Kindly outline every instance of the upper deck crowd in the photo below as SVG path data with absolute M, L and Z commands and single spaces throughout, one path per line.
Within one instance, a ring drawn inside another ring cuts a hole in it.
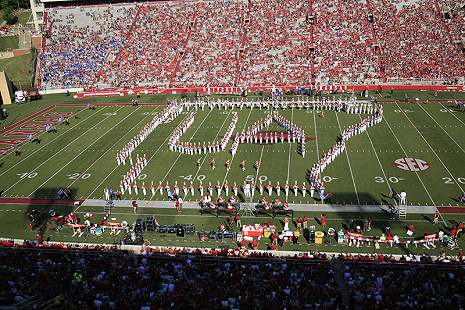
M 165 87 L 256 86 L 265 85 L 356 84 L 419 80 L 456 82 L 464 73 L 465 59 L 458 45 L 465 31 L 463 3 L 449 0 L 355 0 L 317 0 L 307 1 L 250 0 L 246 1 L 158 2 L 51 8 L 47 9 L 45 28 L 49 34 L 40 58 L 40 86 L 45 89 L 80 87 L 88 89 L 112 87 L 133 87 L 156 86 Z M 444 12 L 449 12 L 447 19 Z

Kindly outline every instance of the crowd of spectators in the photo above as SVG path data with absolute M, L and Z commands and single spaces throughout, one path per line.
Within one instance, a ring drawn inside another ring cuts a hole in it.
M 450 40 L 449 34 L 443 24 L 443 17 L 431 1 L 423 0 L 392 1 L 384 0 L 373 0 L 371 3 L 374 10 L 376 22 L 376 34 L 381 47 L 381 55 L 386 77 L 392 79 L 447 80 L 463 76 L 465 68 L 465 57 Z
M 315 0 L 310 3 L 300 0 L 258 0 L 254 1 L 157 2 L 152 3 L 53 8 L 47 10 L 46 27 L 50 34 L 41 57 L 40 77 L 43 88 L 62 88 L 79 87 L 90 88 L 158 86 L 162 87 L 209 86 L 307 85 L 312 81 L 323 84 L 381 82 L 384 75 L 390 79 L 426 79 L 433 80 L 450 79 L 464 74 L 465 60 L 453 40 L 461 40 L 464 29 L 464 13 L 460 4 L 450 0 L 438 0 L 439 9 L 451 12 L 451 18 L 446 20 L 435 5 L 426 0 L 401 0 L 341 1 Z M 374 13 L 374 25 L 369 22 L 368 15 Z M 315 16 L 314 25 L 310 23 L 309 15 Z
M 132 5 L 104 5 L 96 6 L 58 8 L 47 10 L 47 18 L 45 26 L 50 36 L 46 41 L 43 52 L 40 56 L 41 66 L 40 73 L 41 87 L 48 89 L 59 88 L 88 87 L 94 83 L 99 73 L 101 65 L 107 61 L 111 51 L 117 51 L 123 47 L 125 34 L 130 30 L 128 26 L 134 18 L 136 7 Z
M 3 280 L 0 284 L 0 304 L 13 304 L 37 295 L 41 296 L 40 301 L 55 299 L 61 309 L 159 309 L 163 308 L 184 309 L 215 309 L 219 308 L 232 309 L 256 308 L 263 309 L 300 309 L 306 307 L 332 309 L 342 305 L 341 295 L 334 280 L 332 268 L 328 261 L 304 261 L 268 259 L 264 260 L 240 260 L 220 261 L 204 257 L 201 261 L 195 256 L 185 256 L 182 260 L 172 256 L 158 256 L 154 255 L 134 256 L 122 251 L 102 252 L 92 251 L 0 248 L 0 275 Z
M 209 85 L 224 86 L 234 85 L 238 74 L 237 67 L 237 62 L 238 52 L 242 43 L 243 31 L 247 17 L 248 7 L 246 2 L 220 1 L 204 2 L 195 5 L 198 9 L 195 17 L 193 26 L 189 29 L 190 33 L 189 39 L 185 50 L 184 57 L 180 63 L 176 75 L 173 80 L 172 86 L 182 86 L 186 85 L 205 86 Z
M 439 5 L 442 13 L 446 13 L 445 20 L 448 28 L 450 32 L 451 36 L 454 41 L 462 41 L 462 38 L 465 37 L 465 1 L 447 0 L 438 0 Z
M 465 305 L 465 301 L 463 297 L 465 270 L 463 266 L 447 267 L 435 265 L 426 265 L 419 267 L 413 267 L 408 264 L 385 264 L 345 263 L 343 271 L 351 297 L 351 308 L 360 309 L 462 309 Z
M 367 18 L 368 12 L 364 1 L 332 1 L 320 0 L 314 2 L 313 7 L 314 7 L 317 20 L 315 27 L 314 37 L 316 56 L 316 79 L 326 83 L 362 83 L 365 81 L 379 81 L 378 65 L 377 58 L 373 45 L 374 41 Z
M 461 292 L 465 289 L 463 261 L 462 257 L 450 258 L 440 255 L 436 261 L 425 255 L 406 255 L 396 259 L 392 255 L 372 254 L 360 255 L 354 254 L 326 255 L 318 251 L 280 256 L 267 252 L 228 248 L 211 249 L 199 248 L 152 247 L 147 244 L 123 251 L 119 245 L 88 245 L 57 243 L 46 243 L 38 245 L 30 241 L 20 245 L 10 240 L 2 240 L 0 244 L 0 276 L 3 280 L 0 284 L 0 305 L 12 305 L 28 301 L 39 308 L 49 300 L 59 309 L 129 309 L 194 308 L 211 309 L 215 308 L 238 309 L 246 308 L 271 309 L 333 309 L 342 308 L 342 296 L 339 286 L 343 282 L 349 292 L 351 308 L 435 308 L 440 305 L 450 308 L 459 308 L 465 306 Z M 338 259 L 342 259 L 342 268 L 338 266 Z M 340 273 L 340 280 L 336 280 L 336 273 Z

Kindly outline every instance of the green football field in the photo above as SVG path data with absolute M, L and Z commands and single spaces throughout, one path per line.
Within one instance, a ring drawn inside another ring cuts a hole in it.
M 120 181 L 130 168 L 129 164 L 117 166 L 116 155 L 151 119 L 165 108 L 167 100 L 180 99 L 179 95 L 142 96 L 137 107 L 130 106 L 131 97 L 108 97 L 89 99 L 77 99 L 60 95 L 47 95 L 40 101 L 19 105 L 6 106 L 8 117 L 1 122 L 0 149 L 5 149 L 0 157 L 0 190 L 2 198 L 56 198 L 59 187 L 68 188 L 72 197 L 79 199 L 102 199 L 104 187 L 119 189 Z M 395 202 L 389 196 L 390 188 L 407 193 L 408 206 L 465 206 L 460 200 L 465 184 L 465 170 L 462 165 L 465 158 L 465 107 L 457 108 L 453 99 L 457 98 L 461 103 L 465 97 L 462 93 L 440 92 L 438 97 L 426 92 L 409 92 L 409 98 L 420 98 L 420 103 L 402 102 L 403 92 L 396 92 L 378 98 L 384 109 L 384 120 L 346 141 L 346 151 L 340 154 L 324 171 L 321 178 L 327 191 L 333 194 L 332 204 L 378 205 Z M 305 181 L 308 187 L 307 172 L 336 142 L 342 131 L 361 122 L 368 114 L 347 114 L 343 112 L 325 111 L 324 116 L 311 110 L 279 109 L 279 114 L 304 130 L 307 138 L 305 159 L 301 156 L 299 143 L 253 144 L 240 144 L 234 159 L 228 151 L 208 154 L 190 155 L 170 151 L 167 142 L 174 129 L 185 120 L 192 111 L 184 111 L 174 121 L 160 125 L 134 150 L 132 156 L 147 156 L 148 164 L 137 177 L 138 186 L 162 183 L 174 187 L 175 181 L 180 185 L 194 183 L 196 194 L 183 197 L 188 201 L 197 201 L 201 198 L 198 189 L 201 180 L 206 187 L 209 182 L 241 186 L 245 182 L 275 186 L 278 180 L 283 187 L 288 179 L 291 187 L 296 180 L 300 188 Z M 266 116 L 270 111 L 263 109 L 207 109 L 196 111 L 194 122 L 181 138 L 181 142 L 203 143 L 222 139 L 235 111 L 239 114 L 234 135 Z M 35 233 L 29 230 L 28 210 L 39 209 L 45 215 L 51 206 L 0 204 L 0 237 L 35 238 Z M 224 219 L 207 216 L 201 217 L 197 211 L 187 210 L 178 216 L 173 209 L 168 211 L 144 208 L 141 214 L 133 215 L 131 209 L 115 211 L 115 219 L 131 222 L 137 217 L 156 214 L 166 223 L 195 223 L 198 230 L 215 230 Z M 369 214 L 375 221 L 373 234 L 379 235 L 385 226 L 397 227 L 399 236 L 406 236 L 404 227 L 414 221 L 420 233 L 432 233 L 431 215 L 409 215 L 408 220 L 388 224 L 388 214 Z M 117 242 L 114 236 L 90 236 L 87 240 L 72 238 L 70 228 L 59 232 L 44 231 L 44 236 L 51 236 L 53 240 L 104 242 Z M 362 220 L 367 214 L 341 213 L 328 214 L 329 221 L 337 230 L 346 226 L 350 218 Z M 287 199 L 283 190 L 279 198 L 290 203 L 322 204 L 317 195 L 304 197 L 300 190 L 296 197 L 291 189 Z M 145 197 L 140 189 L 138 194 L 123 194 L 123 200 L 167 201 L 170 197 L 158 193 L 154 196 L 148 191 Z M 198 239 L 177 241 L 169 237 L 154 235 L 152 242 L 163 245 L 177 244 L 200 246 Z M 43 125 L 57 120 L 60 115 L 68 116 L 71 125 L 56 125 L 57 133 L 44 133 Z M 445 215 L 441 218 L 444 230 L 463 219 L 462 215 Z M 82 207 L 79 212 L 92 212 L 97 219 L 103 214 L 101 207 Z M 268 201 L 278 198 L 276 190 L 269 196 L 267 190 L 260 196 L 256 188 L 254 201 L 265 197 Z M 41 144 L 27 141 L 27 133 L 37 130 Z M 54 207 L 62 216 L 73 210 L 68 206 Z M 262 131 L 285 131 L 273 121 L 270 126 Z M 8 149 L 13 143 L 22 153 L 18 156 Z M 294 250 L 309 250 L 308 246 L 295 245 Z M 96 110 L 86 109 L 87 101 L 96 106 Z M 231 159 L 231 169 L 227 170 L 224 163 Z M 246 160 L 245 172 L 240 167 L 241 160 Z M 246 218 L 244 222 L 254 224 L 258 220 Z M 213 170 L 210 164 L 213 157 L 217 167 Z M 299 96 L 287 96 L 288 100 L 297 100 Z M 372 248 L 352 250 L 371 252 Z M 256 100 L 260 97 L 249 96 L 247 100 Z M 268 245 L 262 242 L 260 248 L 266 249 Z M 279 227 L 281 219 L 273 219 Z M 336 247 L 334 251 L 349 251 Z M 259 160 L 258 169 L 253 165 Z M 244 198 L 241 190 L 238 198 Z M 232 139 L 225 149 L 231 147 Z M 211 96 L 215 99 L 226 96 Z M 197 167 L 198 158 L 202 166 Z
M 463 166 L 465 143 L 465 114 L 451 102 L 410 103 L 388 102 L 382 104 L 384 108 L 384 121 L 347 140 L 346 151 L 340 154 L 320 175 L 327 191 L 333 194 L 332 204 L 384 204 L 391 187 L 398 192 L 406 190 L 409 205 L 464 205 L 459 201 L 465 185 L 465 170 Z M 17 116 L 12 112 L 4 123 L 14 118 L 13 125 L 34 114 L 30 119 L 2 133 L 2 148 L 8 148 L 30 132 L 40 134 L 40 144 L 23 141 L 19 147 L 20 157 L 10 150 L 1 155 L 2 167 L 0 171 L 2 197 L 54 198 L 60 186 L 69 189 L 73 198 L 102 198 L 104 187 L 118 189 L 123 176 L 130 170 L 130 164 L 117 166 L 116 155 L 153 117 L 164 109 L 165 105 L 140 105 L 136 107 L 110 104 L 98 106 L 96 110 L 87 110 L 84 105 L 59 105 L 46 111 L 44 103 L 27 115 Z M 360 122 L 367 114 L 347 114 L 343 112 L 325 111 L 324 116 L 311 110 L 288 109 L 278 111 L 284 117 L 303 129 L 308 139 L 306 157 L 301 157 L 299 143 L 253 144 L 241 144 L 234 159 L 228 151 L 193 156 L 170 151 L 167 142 L 174 129 L 191 113 L 186 110 L 172 122 L 160 125 L 134 150 L 132 156 L 146 156 L 148 163 L 136 179 L 138 186 L 163 183 L 174 187 L 175 181 L 180 185 L 193 183 L 196 189 L 194 197 L 190 193 L 183 199 L 196 201 L 201 197 L 198 188 L 201 180 L 205 186 L 228 183 L 232 187 L 235 181 L 239 187 L 245 182 L 275 186 L 279 180 L 282 187 L 288 180 L 292 188 L 296 180 L 300 188 L 306 180 L 306 173 L 335 143 L 343 130 Z M 224 136 L 234 113 L 238 112 L 238 121 L 234 135 L 264 117 L 271 111 L 255 109 L 212 110 L 196 111 L 194 123 L 181 138 L 181 142 L 199 143 L 218 141 Z M 135 200 L 169 200 L 168 196 L 157 193 L 153 198 L 149 191 L 145 197 L 140 189 L 138 194 L 125 192 L 122 199 Z M 43 126 L 58 119 L 60 115 L 68 115 L 70 125 L 57 125 L 57 133 L 43 133 Z M 303 197 L 301 190 L 296 197 L 292 190 L 287 199 L 290 203 L 320 203 L 316 195 Z M 265 131 L 285 131 L 274 122 Z M 268 200 L 278 198 L 275 190 L 270 197 L 265 189 L 264 195 Z M 246 160 L 245 172 L 240 167 L 241 160 Z M 231 168 L 227 171 L 225 162 L 231 159 Z M 215 159 L 216 167 L 213 171 L 210 162 Z M 232 139 L 225 149 L 230 150 Z M 286 200 L 282 191 L 280 200 Z M 254 165 L 259 160 L 258 170 Z M 198 158 L 202 164 L 197 167 Z

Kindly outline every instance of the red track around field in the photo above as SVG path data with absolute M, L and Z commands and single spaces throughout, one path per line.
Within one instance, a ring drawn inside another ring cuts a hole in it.
M 447 214 L 464 214 L 465 212 L 465 207 L 437 207 L 440 213 Z
M 16 198 L 0 197 L 0 204 L 23 204 L 44 205 L 73 205 L 77 200 L 81 204 L 85 201 L 82 199 L 54 199 L 32 198 Z

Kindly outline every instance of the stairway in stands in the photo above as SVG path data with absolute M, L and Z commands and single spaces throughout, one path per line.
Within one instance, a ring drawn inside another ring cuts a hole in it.
M 311 61 L 311 83 L 313 84 L 315 81 L 316 76 L 315 73 L 315 64 L 314 55 L 316 55 L 316 52 L 314 48 L 313 53 L 309 52 L 308 47 L 307 48 L 307 55 L 310 57 L 308 57 Z M 314 34 L 314 25 L 312 24 L 310 24 L 310 47 L 315 48 L 314 43 L 313 32 Z M 311 0 L 309 2 L 309 10 L 308 10 L 312 15 L 314 14 L 313 7 L 313 1 Z
M 192 21 L 188 21 L 186 26 L 187 30 L 187 34 L 181 45 L 181 48 L 178 49 L 176 55 L 175 59 L 173 60 L 167 68 L 167 73 L 171 73 L 170 78 L 170 87 L 172 87 L 173 82 L 175 82 L 176 73 L 177 73 L 179 66 L 179 65 L 186 57 L 187 52 L 188 54 L 188 43 L 190 39 L 192 32 L 196 29 L 197 23 L 197 19 L 195 18 L 196 19 Z M 196 15 L 195 13 L 194 16 Z
M 247 25 L 251 23 L 251 17 L 250 13 L 252 8 L 252 2 L 250 1 L 249 0 L 248 5 L 247 16 L 244 18 L 243 23 L 243 33 L 240 45 L 236 53 L 236 74 L 235 79 L 234 86 L 237 86 L 242 76 L 242 74 L 241 55 L 239 55 L 239 51 L 242 50 L 244 54 L 244 58 L 246 54 L 245 51 L 245 42 L 247 34 Z M 248 23 L 245 22 L 248 21 Z
M 333 267 L 334 271 L 334 278 L 336 282 L 341 293 L 343 304 L 345 309 L 349 309 L 350 299 L 350 292 L 348 291 L 347 284 L 344 277 L 343 268 L 343 262 L 342 258 L 337 258 Z
M 372 38 L 373 40 L 373 45 L 378 45 L 380 49 L 378 55 L 378 71 L 384 83 L 386 83 L 386 79 L 384 70 L 381 69 L 385 66 L 383 66 L 383 62 L 381 56 L 381 47 L 378 43 L 376 35 L 375 26 L 376 21 L 373 15 L 373 22 L 368 22 L 369 25 L 371 29 Z M 367 0 L 366 4 L 367 8 L 367 12 L 372 13 L 373 13 L 372 8 L 371 10 L 370 2 L 371 1 Z
M 140 5 L 137 10 L 137 12 L 131 25 L 129 29 L 125 35 L 123 32 L 125 28 L 123 27 L 120 34 L 121 38 L 124 37 L 124 40 L 121 42 L 126 42 L 129 37 L 130 37 L 137 20 L 140 14 L 142 6 L 144 5 Z M 94 79 L 93 84 L 95 84 L 99 81 L 100 77 L 103 73 L 104 68 L 104 64 L 100 64 L 100 68 Z M 121 53 L 116 54 L 116 55 L 115 59 L 111 62 L 110 66 L 113 66 L 118 63 L 121 59 Z M 105 58 L 105 62 L 108 62 L 108 60 L 110 56 L 111 50 L 109 49 L 107 54 Z M 121 48 L 124 49 L 125 47 Z

